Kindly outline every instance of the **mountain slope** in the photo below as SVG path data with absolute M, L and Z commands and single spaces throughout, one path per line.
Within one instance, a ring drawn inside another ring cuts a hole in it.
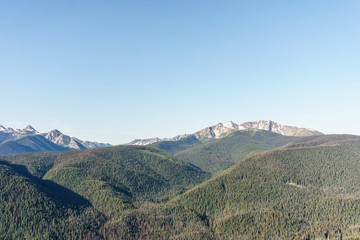
M 309 129 L 305 128 L 301 128 L 293 126 L 282 125 L 278 123 L 272 121 L 260 120 L 261 121 L 250 122 L 246 122 L 238 126 L 239 131 L 240 130 L 249 130 L 253 129 L 258 130 L 265 130 L 287 136 L 304 136 L 323 135 L 322 133 L 316 130 Z
M 146 147 L 126 146 L 117 146 L 119 147 L 101 148 L 81 151 L 37 153 L 4 157 L 4 159 L 12 162 L 26 166 L 33 175 L 44 179 L 51 180 L 82 195 L 89 200 L 98 208 L 105 212 L 111 213 L 112 212 L 121 211 L 126 208 L 133 208 L 133 204 L 138 201 L 165 201 L 209 178 L 210 174 L 205 172 L 191 164 L 180 161 L 172 156 L 158 150 Z
M 8 140 L 4 142 L 0 143 L 0 156 L 15 154 L 31 152 L 35 152 L 56 151 L 67 151 L 70 149 L 59 146 L 55 144 L 50 141 L 39 135 L 35 135 L 33 136 L 29 136 L 25 137 L 15 140 Z
M 194 147 L 203 143 L 193 135 L 189 136 L 181 139 L 177 141 L 161 141 L 154 143 L 148 146 L 154 148 L 159 149 L 173 155 L 177 153 L 181 152 Z
M 105 147 L 110 147 L 113 145 L 106 143 L 95 142 L 89 141 L 84 141 L 77 139 L 82 145 L 88 149 L 98 148 Z
M 0 236 L 1 239 L 69 239 L 75 236 L 82 238 L 98 238 L 97 229 L 101 228 L 99 223 L 104 222 L 104 218 L 98 213 L 91 206 L 86 200 L 75 194 L 55 184 L 34 178 L 19 166 L 0 161 Z
M 192 134 L 179 135 L 173 138 L 166 138 L 162 139 L 158 138 L 141 139 L 137 139 L 129 143 L 129 145 L 147 145 L 156 143 L 164 141 L 170 142 L 171 141 L 178 141 L 181 139 L 186 138 L 190 136 L 195 136 L 195 138 L 202 142 L 207 142 L 211 141 L 215 139 L 220 139 L 229 135 L 238 130 L 265 130 L 271 132 L 277 133 L 286 136 L 303 136 L 324 135 L 318 131 L 305 128 L 302 128 L 291 126 L 282 125 L 278 123 L 272 121 L 262 120 L 259 121 L 251 122 L 246 122 L 239 125 L 231 121 L 216 124 L 216 125 L 205 128 Z
M 96 224 L 88 228 L 89 234 L 100 234 L 93 239 L 141 239 L 145 238 L 158 239 L 171 239 L 175 238 L 190 239 L 214 238 L 204 221 L 195 212 L 176 206 L 168 206 L 154 203 L 165 201 L 185 191 L 210 177 L 209 174 L 190 164 L 180 161 L 172 156 L 158 150 L 146 147 L 128 146 L 117 146 L 119 147 L 102 148 L 78 151 L 34 153 L 8 156 L 2 158 L 26 169 L 35 177 L 48 181 L 55 182 L 65 188 L 74 191 L 89 201 L 99 211 L 107 217 L 105 223 L 101 215 L 88 216 L 88 220 L 97 223 L 101 223 L 100 230 Z M 83 239 L 81 230 L 79 234 L 74 234 L 72 238 Z M 40 216 L 41 221 L 47 221 L 44 217 Z M 26 218 L 29 213 L 23 213 Z
M 94 148 L 103 147 L 107 147 L 112 146 L 107 143 L 103 143 L 87 141 L 83 141 L 79 139 L 62 134 L 59 130 L 55 129 L 47 133 L 43 133 L 41 134 L 31 126 L 29 125 L 23 129 L 6 128 L 0 124 L 0 143 L 9 140 L 16 140 L 25 137 L 30 136 L 41 135 L 54 143 L 67 148 L 77 150 L 89 149 Z
M 78 140 L 72 137 L 70 137 L 61 133 L 59 130 L 55 129 L 45 134 L 42 134 L 45 138 L 54 143 L 61 146 L 76 150 L 82 150 L 87 148 L 81 144 Z
M 173 203 L 181 205 L 187 209 L 195 211 L 209 221 L 211 228 L 220 239 L 316 239 L 341 239 L 347 236 L 355 236 L 359 233 L 360 215 L 360 174 L 360 138 L 355 136 L 335 136 L 310 137 L 301 140 L 303 145 L 299 147 L 293 145 L 259 154 L 248 158 L 242 161 L 213 179 L 207 181 L 175 199 Z
M 252 130 L 248 131 L 237 131 L 228 136 L 209 143 L 203 144 L 175 154 L 175 156 L 184 161 L 189 162 L 205 170 L 214 174 L 217 174 L 237 163 L 249 155 L 282 146 L 294 140 L 294 137 L 285 136 L 267 131 L 261 130 Z

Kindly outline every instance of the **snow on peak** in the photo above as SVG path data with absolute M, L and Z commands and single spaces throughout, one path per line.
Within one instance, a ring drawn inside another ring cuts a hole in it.
M 3 131 L 7 129 L 3 126 L 1 125 L 0 125 L 0 131 Z
M 28 125 L 27 127 L 23 129 L 24 131 L 37 132 L 31 125 Z
M 63 134 L 59 131 L 60 130 L 55 129 L 51 131 L 48 133 L 48 134 L 56 136 L 59 136 Z
M 224 122 L 222 125 L 226 128 L 235 129 L 237 129 L 237 127 L 238 125 L 231 121 L 226 121 L 228 122 Z

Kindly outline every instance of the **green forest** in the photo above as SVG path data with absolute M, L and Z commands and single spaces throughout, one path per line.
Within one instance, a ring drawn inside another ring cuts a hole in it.
M 136 146 L 120 146 L 87 150 L 18 154 L 0 157 L 0 239 L 7 239 L 360 239 L 360 150 L 360 140 L 358 136 L 344 135 L 330 135 L 306 137 L 288 137 L 264 131 L 238 131 L 222 139 L 205 143 L 189 138 L 180 143 L 162 143 L 150 147 Z

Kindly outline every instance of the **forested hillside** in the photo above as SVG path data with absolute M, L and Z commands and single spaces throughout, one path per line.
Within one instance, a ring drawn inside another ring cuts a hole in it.
M 134 202 L 141 201 L 163 202 L 189 189 L 209 178 L 210 174 L 205 172 L 191 164 L 180 161 L 170 155 L 155 149 L 146 147 L 128 146 L 117 146 L 119 147 L 102 148 L 80 151 L 37 153 L 9 156 L 4 159 L 14 163 L 26 166 L 33 175 L 44 179 L 51 180 L 83 196 L 92 202 L 97 208 L 109 213 L 115 211 L 133 207 Z
M 104 216 L 93 208 L 89 201 L 70 191 L 54 183 L 38 179 L 33 177 L 27 173 L 25 168 L 20 166 L 14 165 L 1 161 L 0 166 L 0 239 L 51 239 L 90 238 L 95 239 L 99 237 L 98 231 L 105 221 Z
M 208 219 L 211 229 L 219 236 L 225 239 L 233 238 L 248 239 L 311 239 L 320 238 L 341 239 L 346 236 L 354 236 L 359 233 L 360 215 L 360 154 L 360 141 L 351 136 L 319 136 L 301 140 L 301 147 L 290 146 L 290 148 L 284 148 L 259 154 L 248 158 L 216 177 L 198 186 L 173 201 L 194 211 Z
M 189 162 L 209 172 L 211 172 L 215 175 L 237 163 L 249 155 L 275 148 L 282 146 L 296 139 L 296 137 L 285 136 L 275 133 L 263 130 L 250 130 L 246 131 L 237 131 L 226 137 L 212 142 L 196 146 L 187 150 L 175 154 L 176 157 L 187 162 Z
M 152 148 L 135 146 L 123 146 L 80 151 L 35 153 L 1 157 L 1 222 L 0 235 L 2 239 L 66 239 L 70 238 L 89 239 L 357 239 L 360 234 L 360 137 L 345 135 L 329 135 L 315 137 L 297 138 L 282 147 L 250 156 L 208 181 L 210 174 L 191 164 L 183 162 L 168 154 Z M 262 135 L 262 131 L 253 131 L 255 138 L 284 145 L 286 141 L 273 136 Z

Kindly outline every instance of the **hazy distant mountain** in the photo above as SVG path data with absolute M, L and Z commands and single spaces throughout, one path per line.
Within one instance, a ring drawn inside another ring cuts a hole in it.
M 108 147 L 112 145 L 106 143 L 102 143 L 87 141 L 83 141 L 79 139 L 65 135 L 59 131 L 60 130 L 55 129 L 47 133 L 40 133 L 31 126 L 29 125 L 23 129 L 14 129 L 10 127 L 6 128 L 0 124 L 0 143 L 9 140 L 15 140 L 27 136 L 41 135 L 50 141 L 63 147 L 78 150 L 94 148 L 103 147 Z
M 319 131 L 306 128 L 298 128 L 300 127 L 282 125 L 278 123 L 271 121 L 259 120 L 261 121 L 250 122 L 246 122 L 240 125 L 239 125 L 238 129 L 241 130 L 247 130 L 251 129 L 266 130 L 287 136 L 310 136 L 323 135 L 323 133 L 319 132 Z
M 86 147 L 88 149 L 90 149 L 102 147 L 111 147 L 112 145 L 108 143 L 90 142 L 92 141 L 82 141 L 78 139 L 76 139 L 80 141 L 82 145 Z
M 57 151 L 67 151 L 71 149 L 67 148 L 58 145 L 48 140 L 42 136 L 40 135 L 32 135 L 34 136 L 29 136 L 23 137 L 19 139 L 13 140 L 8 140 L 1 143 L 0 144 L 0 156 L 15 154 L 21 153 L 34 152 Z
M 23 129 L 15 129 L 8 127 L 10 128 L 5 128 L 4 126 L 0 125 L 0 142 L 2 142 L 11 139 L 18 139 L 22 137 L 36 135 L 34 134 L 38 134 L 38 133 L 33 127 L 29 125 Z
M 80 141 L 79 141 L 73 137 L 70 137 L 61 133 L 59 130 L 55 129 L 45 134 L 42 134 L 45 138 L 58 145 L 65 147 L 67 147 L 71 149 L 80 150 L 86 149 L 86 147 L 82 145 Z
M 205 128 L 193 134 L 189 134 L 179 135 L 173 138 L 166 138 L 162 139 L 158 138 L 140 139 L 137 139 L 129 143 L 131 145 L 147 145 L 163 141 L 177 141 L 188 136 L 193 135 L 201 141 L 208 141 L 212 139 L 219 139 L 227 136 L 235 131 L 240 130 L 265 130 L 277 133 L 286 136 L 304 136 L 323 135 L 322 133 L 316 130 L 312 130 L 307 128 L 301 128 L 293 126 L 288 126 L 277 123 L 270 120 L 259 120 L 261 121 L 250 122 L 246 122 L 239 125 L 231 121 L 223 123 L 219 123 L 213 126 Z
M 177 141 L 179 140 L 187 137 L 191 135 L 187 134 L 183 134 L 185 135 L 178 135 L 172 138 L 157 138 L 159 137 L 144 139 L 136 139 L 129 143 L 128 145 L 138 145 L 142 146 L 152 144 L 157 142 L 168 141 Z

